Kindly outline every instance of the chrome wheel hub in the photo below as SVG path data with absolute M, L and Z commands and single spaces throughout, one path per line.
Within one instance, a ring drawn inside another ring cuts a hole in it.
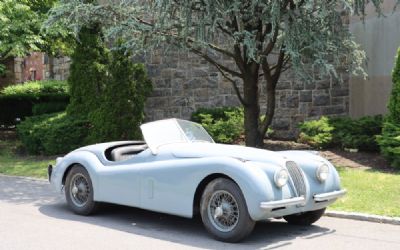
M 91 192 L 89 183 L 87 179 L 83 174 L 79 173 L 78 173 L 73 176 L 71 180 L 70 191 L 70 196 L 72 201 L 76 206 L 81 207 L 85 206 L 89 199 L 90 192 Z
M 233 195 L 228 192 L 223 190 L 220 190 L 213 193 L 209 202 L 208 207 L 208 216 L 213 226 L 217 229 L 222 232 L 228 232 L 234 229 L 238 223 L 239 217 L 239 210 L 238 205 Z

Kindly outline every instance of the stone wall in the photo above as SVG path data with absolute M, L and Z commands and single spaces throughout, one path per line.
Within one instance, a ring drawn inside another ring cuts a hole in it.
M 232 88 L 231 83 L 222 78 L 215 67 L 211 66 L 204 60 L 190 53 L 171 53 L 167 56 L 163 56 L 159 54 L 150 55 L 145 59 L 149 74 L 153 81 L 153 85 L 154 89 L 152 95 L 148 100 L 146 106 L 146 115 L 148 120 L 153 120 L 171 117 L 189 118 L 192 112 L 201 107 L 236 106 L 240 104 Z
M 6 74 L 2 75 L 0 75 L 0 90 L 10 84 L 15 82 L 15 75 L 14 70 L 15 66 L 14 59 L 12 58 L 10 58 L 2 62 L 6 68 Z
M 30 56 L 22 57 L 11 58 L 7 61 L 6 65 L 7 69 L 7 74 L 4 76 L 0 76 L 0 89 L 6 86 L 11 84 L 20 83 L 32 80 L 47 80 L 51 79 L 60 80 L 67 80 L 69 75 L 69 71 L 71 60 L 69 57 L 60 57 L 56 58 L 47 56 L 45 53 L 39 52 L 33 52 Z M 32 71 L 37 71 L 33 76 Z
M 50 63 L 52 64 L 53 78 L 53 79 L 58 80 L 67 80 L 69 75 L 69 70 L 71 62 L 71 59 L 68 57 L 55 57 L 49 59 L 49 64 L 47 64 L 46 71 L 46 78 L 50 78 L 51 73 L 50 72 Z
M 312 83 L 305 83 L 294 79 L 284 75 L 282 79 L 277 86 L 277 98 L 275 119 L 273 121 L 273 128 L 276 132 L 277 137 L 290 139 L 296 137 L 298 133 L 298 124 L 303 121 L 308 120 L 317 119 L 324 115 L 329 116 L 344 116 L 349 114 L 349 91 L 348 78 L 344 77 L 344 82 L 339 82 L 333 79 L 318 80 Z
M 211 66 L 203 59 L 193 54 L 186 52 L 169 52 L 168 55 L 155 54 L 146 56 L 145 60 L 149 74 L 153 81 L 154 90 L 147 102 L 145 109 L 147 120 L 154 120 L 173 117 L 189 119 L 192 112 L 201 107 L 239 106 L 240 104 L 230 82 L 224 79 L 215 67 Z M 313 83 L 305 83 L 297 80 L 289 73 L 285 73 L 281 78 L 277 88 L 276 114 L 273 123 L 273 128 L 277 137 L 290 139 L 298 134 L 297 126 L 300 121 L 318 118 L 323 115 L 335 116 L 348 115 L 349 111 L 349 93 L 348 78 L 344 75 L 342 84 L 332 79 L 319 80 Z M 264 84 L 261 84 L 261 108 L 265 111 L 265 103 Z

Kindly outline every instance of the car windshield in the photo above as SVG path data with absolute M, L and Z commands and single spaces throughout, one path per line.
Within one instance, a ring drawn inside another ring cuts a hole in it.
M 205 130 L 202 126 L 196 123 L 184 120 L 174 119 L 168 119 L 147 123 L 142 125 L 141 128 L 144 138 L 147 144 L 153 153 L 157 153 L 157 148 L 162 145 L 174 143 L 187 143 L 198 142 L 215 143 L 211 137 Z

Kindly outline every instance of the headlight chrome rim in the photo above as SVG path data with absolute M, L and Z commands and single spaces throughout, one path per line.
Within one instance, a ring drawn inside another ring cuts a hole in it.
M 316 171 L 316 177 L 320 182 L 324 182 L 328 179 L 330 172 L 329 166 L 325 163 L 324 163 L 319 166 L 318 167 Z
M 287 170 L 283 168 L 279 169 L 280 170 L 275 171 L 274 178 L 275 185 L 280 188 L 281 188 L 286 185 L 289 179 L 289 174 Z

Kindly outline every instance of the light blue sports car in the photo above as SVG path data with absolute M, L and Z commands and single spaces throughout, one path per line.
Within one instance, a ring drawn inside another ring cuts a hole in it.
M 168 119 L 143 124 L 141 128 L 145 141 L 125 141 L 97 144 L 77 149 L 58 159 L 55 168 L 49 166 L 49 180 L 55 189 L 64 193 L 70 209 L 78 214 L 88 215 L 94 212 L 100 202 L 119 204 L 186 217 L 191 217 L 200 214 L 205 227 L 214 237 L 222 241 L 235 242 L 244 238 L 252 231 L 256 221 L 274 217 L 282 217 L 287 221 L 294 224 L 309 225 L 317 221 L 323 214 L 326 207 L 345 194 L 345 190 L 341 189 L 339 177 L 333 165 L 325 159 L 313 153 L 304 151 L 285 151 L 277 152 L 235 145 L 216 144 L 201 125 L 189 121 L 176 119 Z

